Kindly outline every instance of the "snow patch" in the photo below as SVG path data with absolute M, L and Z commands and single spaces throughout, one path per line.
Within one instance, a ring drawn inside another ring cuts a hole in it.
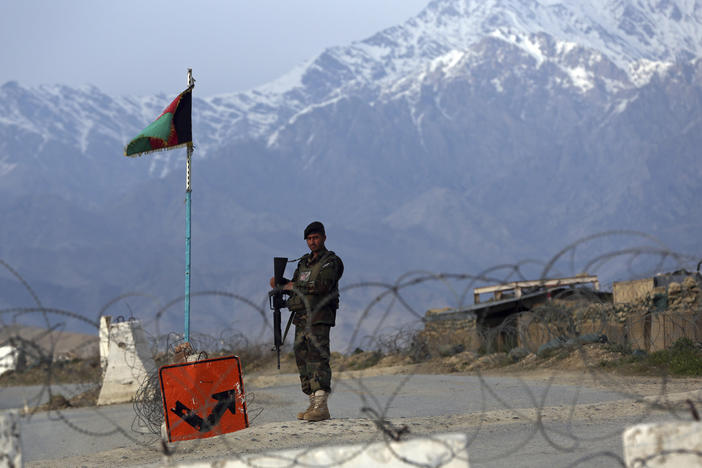
M 88 143 L 88 139 L 90 132 L 94 126 L 94 122 L 89 122 L 80 127 L 79 134 L 79 147 L 84 155 L 87 151 Z
M 433 72 L 440 68 L 444 71 L 447 71 L 455 67 L 461 60 L 465 55 L 464 51 L 455 50 L 451 50 L 451 51 L 431 61 L 429 67 L 429 71 Z
M 577 44 L 573 42 L 565 41 L 557 41 L 556 46 L 556 51 L 557 55 L 561 56 L 566 55 L 572 51 L 577 47 Z
M 541 65 L 547 58 L 541 48 L 541 44 L 537 41 L 533 40 L 528 34 L 520 34 L 500 28 L 488 34 L 488 36 L 498 39 L 513 45 L 527 53 L 535 59 L 537 63 L 537 67 Z
M 583 92 L 586 92 L 594 87 L 594 78 L 593 74 L 583 67 L 579 66 L 580 67 L 567 68 L 563 68 L 568 74 L 574 86 L 579 89 Z
M 537 66 L 540 66 L 546 59 L 541 49 L 540 44 L 536 42 L 531 40 L 529 36 L 522 38 L 521 44 L 521 48 L 527 52 L 537 60 Z
M 617 103 L 613 110 L 613 114 L 619 114 L 625 111 L 630 103 L 632 101 L 628 99 L 623 99 L 618 103 Z
M 673 62 L 659 61 L 653 61 L 645 59 L 642 59 L 631 64 L 629 68 L 629 74 L 633 83 L 638 87 L 646 85 L 654 75 L 662 76 L 673 66 Z

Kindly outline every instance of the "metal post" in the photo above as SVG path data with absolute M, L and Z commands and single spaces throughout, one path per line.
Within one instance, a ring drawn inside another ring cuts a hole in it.
M 187 151 L 186 174 L 186 251 L 185 274 L 185 316 L 184 333 L 185 341 L 189 343 L 190 329 L 190 282 L 191 260 L 191 188 L 190 181 L 192 145 L 187 145 Z
M 191 159 L 193 148 L 192 142 L 187 145 L 186 174 L 186 240 L 185 281 L 185 285 L 184 337 L 185 341 L 189 343 L 190 333 L 190 282 L 191 260 Z M 188 73 L 187 77 L 188 83 L 188 87 L 194 87 L 194 80 L 192 74 L 192 69 L 188 69 Z

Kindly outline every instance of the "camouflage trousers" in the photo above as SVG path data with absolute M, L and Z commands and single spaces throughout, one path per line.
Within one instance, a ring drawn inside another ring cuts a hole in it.
M 294 354 L 300 377 L 302 391 L 309 395 L 318 390 L 331 391 L 330 342 L 330 325 L 312 325 L 309 331 L 305 326 L 295 326 Z

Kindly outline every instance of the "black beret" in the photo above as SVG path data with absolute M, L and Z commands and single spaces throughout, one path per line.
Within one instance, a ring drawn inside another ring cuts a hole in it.
M 304 239 L 306 239 L 310 234 L 314 233 L 318 233 L 324 235 L 325 235 L 325 231 L 324 226 L 321 222 L 317 221 L 314 221 L 307 226 L 304 231 Z

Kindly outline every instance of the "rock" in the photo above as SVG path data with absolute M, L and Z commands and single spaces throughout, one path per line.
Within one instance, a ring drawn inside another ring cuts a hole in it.
M 515 362 L 516 362 L 526 357 L 529 353 L 529 351 L 524 348 L 518 347 L 516 347 L 509 351 L 508 356 Z
M 438 354 L 442 357 L 448 357 L 463 352 L 465 349 L 464 345 L 460 344 L 444 344 L 439 346 L 437 350 Z
M 682 289 L 681 284 L 676 282 L 671 282 L 668 286 L 668 295 L 671 296 L 676 295 L 680 293 Z
M 502 366 L 511 363 L 509 358 L 506 353 L 491 353 L 493 354 L 488 354 L 481 357 L 476 360 L 469 365 L 465 370 L 470 370 L 490 368 Z
M 473 362 L 480 357 L 475 352 L 465 351 L 458 354 L 452 356 L 446 360 L 446 363 L 454 366 L 458 370 L 463 370 Z
M 689 290 L 696 289 L 698 286 L 696 281 L 693 276 L 687 276 L 682 282 L 682 287 L 687 290 Z

